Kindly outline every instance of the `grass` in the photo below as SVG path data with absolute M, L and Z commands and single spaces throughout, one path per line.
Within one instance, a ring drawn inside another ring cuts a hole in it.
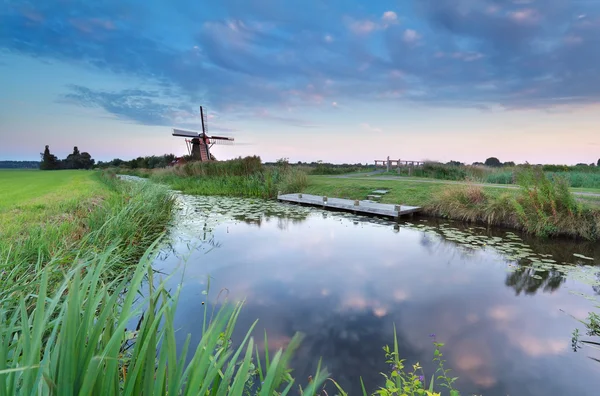
M 303 192 L 312 194 L 351 199 L 364 199 L 375 190 L 384 189 L 390 191 L 382 196 L 381 203 L 388 203 L 421 206 L 427 215 L 492 225 L 504 226 L 522 230 L 540 236 L 553 236 L 562 235 L 591 240 L 600 240 L 600 198 L 591 196 L 574 196 L 568 186 L 568 182 L 559 178 L 548 178 L 542 171 L 535 173 L 537 178 L 521 184 L 519 188 L 510 189 L 472 184 L 449 184 L 445 181 L 433 181 L 425 183 L 417 180 L 405 179 L 400 182 L 396 180 L 385 180 L 374 178 L 335 178 L 323 176 L 309 176 L 309 183 Z
M 282 161 L 273 166 L 263 166 L 259 157 L 247 157 L 227 161 L 213 162 L 193 162 L 169 168 L 149 170 L 145 169 L 129 171 L 125 169 L 118 169 L 119 172 L 148 178 L 154 182 L 167 185 L 173 189 L 189 194 L 198 195 L 213 195 L 266 198 L 275 198 L 279 192 L 284 193 L 298 191 L 305 187 L 307 183 L 307 177 L 305 172 Z
M 309 194 L 324 195 L 334 197 L 352 199 L 364 199 L 375 190 L 382 189 L 390 191 L 382 197 L 381 202 L 386 203 L 402 204 L 420 206 L 426 205 L 432 198 L 433 195 L 448 188 L 448 184 L 442 181 L 438 182 L 429 182 L 425 183 L 418 181 L 404 180 L 401 182 L 394 180 L 379 180 L 375 178 L 366 179 L 362 178 L 358 179 L 346 178 L 333 178 L 325 176 L 314 176 L 310 175 L 308 179 L 307 187 L 302 191 Z M 498 195 L 507 191 L 492 187 L 483 189 L 492 195 Z M 516 193 L 511 190 L 510 193 Z
M 529 166 L 527 165 L 507 166 L 498 168 L 494 167 L 466 165 L 454 165 L 431 162 L 427 162 L 422 166 L 413 168 L 401 167 L 399 172 L 395 169 L 385 173 L 385 175 L 394 175 L 418 177 L 442 180 L 465 181 L 469 180 L 482 183 L 501 184 L 517 184 L 516 178 L 516 174 Z M 551 178 L 558 177 L 566 178 L 571 188 L 581 188 L 600 189 L 600 167 L 594 166 L 566 166 L 546 165 L 541 167 L 547 177 Z
M 3 226 L 0 232 L 0 297 L 17 293 L 30 292 L 28 287 L 37 281 L 41 268 L 53 266 L 52 285 L 60 282 L 63 272 L 69 269 L 69 265 L 84 253 L 103 251 L 110 245 L 117 243 L 121 266 L 119 270 L 106 276 L 120 276 L 141 256 L 146 248 L 163 232 L 171 216 L 172 200 L 167 190 L 158 186 L 127 183 L 116 180 L 114 176 L 108 173 L 76 171 L 63 171 L 49 172 L 23 171 L 21 178 L 9 178 L 4 185 L 10 190 L 14 186 L 19 193 L 6 194 L 7 199 L 3 202 L 1 216 Z M 41 176 L 57 182 L 53 189 L 45 180 L 37 190 L 32 184 Z M 43 191 L 43 195 L 35 196 L 38 191 Z
M 560 235 L 590 240 L 600 240 L 600 211 L 593 207 L 580 203 L 569 189 L 567 178 L 549 178 L 540 168 L 532 168 L 520 172 L 517 176 L 520 187 L 517 194 L 504 193 L 499 195 L 491 195 L 485 192 L 481 186 L 473 185 L 452 186 L 434 195 L 425 208 L 428 213 L 438 216 L 491 225 L 500 225 L 522 230 L 528 233 L 543 237 Z

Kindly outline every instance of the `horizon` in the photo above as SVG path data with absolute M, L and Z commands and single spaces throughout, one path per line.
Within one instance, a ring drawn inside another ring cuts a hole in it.
M 178 157 L 188 153 L 183 139 L 171 136 L 171 127 L 200 129 L 199 105 L 208 112 L 208 133 L 235 137 L 234 146 L 214 146 L 213 151 L 218 160 L 257 154 L 264 163 L 287 157 L 290 162 L 368 163 L 388 157 L 410 160 L 484 162 L 489 156 L 516 163 L 559 164 L 596 163 L 600 157 L 600 50 L 600 2 L 552 0 L 442 0 L 361 2 L 357 1 L 288 1 L 285 7 L 277 0 L 182 1 L 175 4 L 144 3 L 138 0 L 96 2 L 52 0 L 39 4 L 8 0 L 0 8 L 4 28 L 0 32 L 0 119 L 0 161 L 37 161 L 46 144 L 61 159 L 76 147 L 91 154 L 97 162 L 173 153 Z

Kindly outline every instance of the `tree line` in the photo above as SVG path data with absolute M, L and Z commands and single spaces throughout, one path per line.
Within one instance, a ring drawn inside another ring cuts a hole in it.
M 79 169 L 93 169 L 95 161 L 88 152 L 80 152 L 77 146 L 74 147 L 73 152 L 64 159 L 60 161 L 55 155 L 51 153 L 48 145 L 46 145 L 44 152 L 40 154 L 42 158 L 39 168 L 43 170 Z
M 0 161 L 0 169 L 39 169 L 40 165 L 40 161 L 12 161 L 6 160 L 4 161 Z
M 128 161 L 116 158 L 110 161 L 98 161 L 97 166 L 95 167 L 104 169 L 114 167 L 119 167 L 131 169 L 146 169 L 163 168 L 172 164 L 178 158 L 173 154 L 166 154 L 159 156 L 152 156 L 138 157 Z

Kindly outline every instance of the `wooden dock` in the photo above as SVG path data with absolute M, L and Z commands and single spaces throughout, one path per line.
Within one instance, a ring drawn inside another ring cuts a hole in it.
M 421 211 L 421 207 L 401 205 L 384 204 L 367 200 L 353 200 L 327 197 L 308 194 L 279 194 L 277 198 L 279 201 L 320 207 L 326 209 L 346 211 L 358 214 L 363 214 L 376 215 L 397 218 L 407 215 L 411 215 Z

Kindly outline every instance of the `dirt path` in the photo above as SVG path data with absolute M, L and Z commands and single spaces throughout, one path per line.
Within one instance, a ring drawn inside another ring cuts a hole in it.
M 368 180 L 385 180 L 403 182 L 435 183 L 442 184 L 465 185 L 470 183 L 458 181 L 443 180 L 435 179 L 424 179 L 407 177 L 397 176 L 376 176 L 384 171 L 375 171 L 370 173 L 341 175 L 331 176 L 329 177 L 336 178 Z M 486 183 L 471 183 L 474 185 L 483 187 L 511 189 L 517 189 L 520 187 L 513 185 L 492 184 Z M 587 197 L 600 197 L 600 193 L 591 192 L 573 191 L 575 195 Z M 374 176 L 376 177 L 364 177 L 366 176 Z

